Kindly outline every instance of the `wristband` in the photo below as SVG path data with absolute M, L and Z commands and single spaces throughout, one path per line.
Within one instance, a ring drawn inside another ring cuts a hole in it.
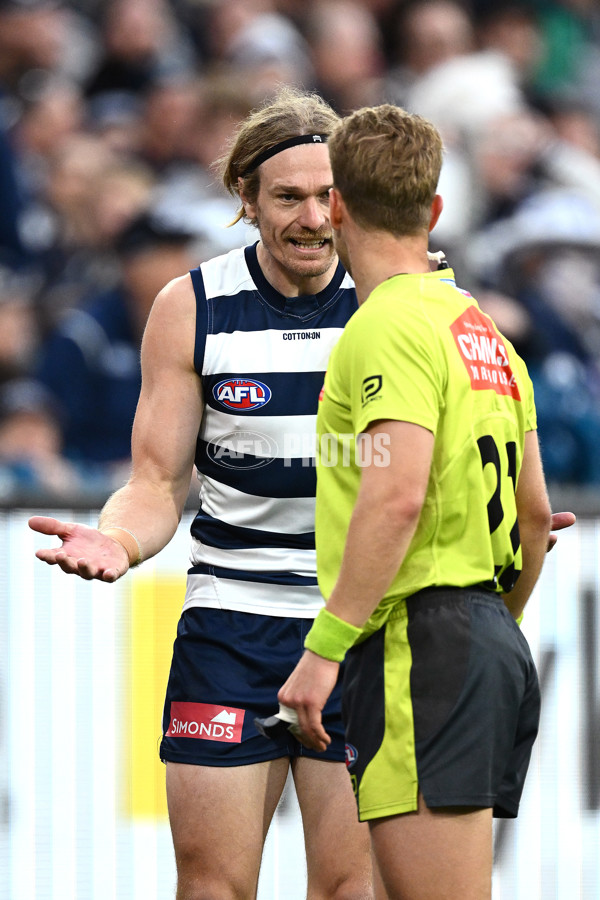
M 315 619 L 304 643 L 304 647 L 324 658 L 337 662 L 342 662 L 346 653 L 362 633 L 362 629 L 349 623 L 335 615 L 325 608 L 322 608 Z
M 140 564 L 143 558 L 141 546 L 139 541 L 135 534 L 128 529 L 120 526 L 111 526 L 100 529 L 101 533 L 117 541 L 125 550 L 129 559 L 129 567 L 132 568 Z

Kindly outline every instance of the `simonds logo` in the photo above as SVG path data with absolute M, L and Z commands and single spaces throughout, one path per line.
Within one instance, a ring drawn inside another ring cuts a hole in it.
M 180 701 L 173 701 L 170 708 L 171 718 L 169 728 L 165 735 L 171 737 L 183 737 L 233 743 L 240 743 L 244 718 L 244 710 L 211 704 Z
M 264 383 L 251 379 L 241 379 L 232 378 L 219 382 L 213 389 L 213 395 L 216 401 L 226 408 L 238 411 L 250 411 L 261 407 L 268 403 L 272 395 L 270 388 Z

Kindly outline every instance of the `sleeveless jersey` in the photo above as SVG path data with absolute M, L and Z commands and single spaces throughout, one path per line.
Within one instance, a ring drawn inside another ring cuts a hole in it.
M 196 297 L 195 369 L 201 377 L 205 408 L 198 437 L 195 461 L 200 481 L 200 508 L 191 526 L 192 548 L 184 609 L 195 606 L 214 607 L 271 615 L 313 617 L 324 604 L 317 584 L 314 533 L 315 493 L 316 410 L 330 352 L 357 305 L 353 282 L 339 263 L 329 286 L 316 295 L 285 298 L 269 284 L 258 265 L 256 244 L 210 260 L 190 272 Z
M 409 421 L 430 430 L 435 436 L 430 475 L 419 525 L 397 574 L 365 630 L 380 626 L 396 602 L 426 587 L 482 585 L 499 593 L 511 590 L 522 565 L 516 509 L 515 491 L 523 454 L 525 432 L 536 428 L 532 385 L 524 363 L 470 294 L 457 288 L 451 269 L 440 272 L 395 276 L 377 287 L 349 322 L 331 357 L 318 416 L 319 445 L 316 525 L 319 583 L 326 599 L 331 592 L 339 572 L 347 531 L 359 488 L 361 464 L 385 465 L 386 446 L 375 441 L 383 435 L 364 435 L 358 445 L 353 439 L 377 420 Z M 343 451 L 350 457 L 345 465 Z

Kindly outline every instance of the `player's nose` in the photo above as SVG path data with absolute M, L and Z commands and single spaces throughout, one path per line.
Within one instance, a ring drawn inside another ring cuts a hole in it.
M 308 229 L 316 231 L 328 222 L 328 206 L 324 206 L 316 197 L 309 197 L 304 200 L 298 219 L 299 224 Z

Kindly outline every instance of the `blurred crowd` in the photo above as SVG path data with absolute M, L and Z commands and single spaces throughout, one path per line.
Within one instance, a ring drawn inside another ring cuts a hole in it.
M 131 427 L 140 383 L 139 349 L 144 323 L 154 296 L 167 281 L 214 255 L 257 238 L 243 222 L 227 228 L 236 211 L 211 168 L 238 122 L 283 82 L 318 91 L 342 114 L 364 105 L 391 101 L 430 118 L 442 131 L 446 149 L 441 186 L 446 208 L 431 238 L 431 249 L 444 250 L 461 283 L 472 291 L 526 359 L 536 388 L 540 438 L 548 481 L 564 485 L 600 485 L 600 147 L 600 4 L 594 0 L 363 0 L 0 0 L 0 502 L 46 497 L 96 502 L 123 482 L 128 470 Z

